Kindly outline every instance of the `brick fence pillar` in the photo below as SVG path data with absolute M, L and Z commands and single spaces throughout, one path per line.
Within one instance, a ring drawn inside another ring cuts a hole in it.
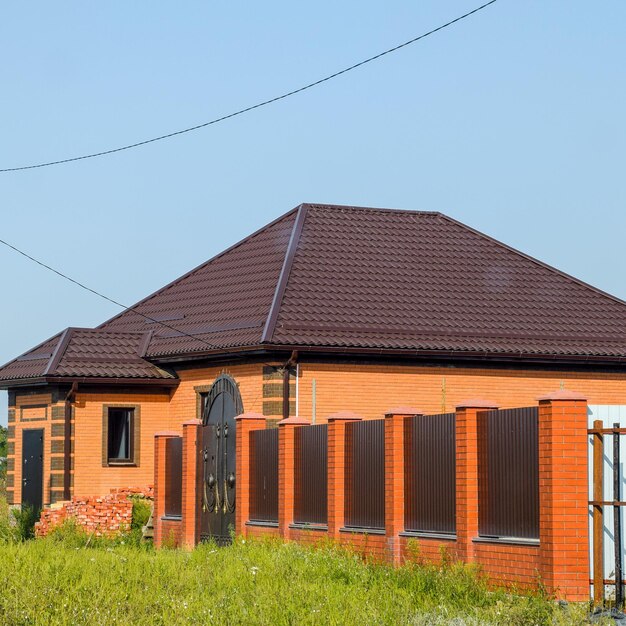
M 279 473 L 278 477 L 279 485 L 278 497 L 279 505 L 278 523 L 280 535 L 287 540 L 290 536 L 289 526 L 293 523 L 294 516 L 295 496 L 295 437 L 296 429 L 300 427 L 310 425 L 307 420 L 297 417 L 290 417 L 279 422 Z
M 202 432 L 202 421 L 194 419 L 183 423 L 182 475 L 182 530 L 181 545 L 187 549 L 192 549 L 200 542 L 201 488 L 201 472 L 202 462 L 201 458 Z
M 547 589 L 560 598 L 575 601 L 589 600 L 588 474 L 587 411 L 586 398 L 580 394 L 562 389 L 539 399 L 539 474 L 540 524 L 540 576 Z
M 401 551 L 399 533 L 403 531 L 405 527 L 404 513 L 405 497 L 405 423 L 407 418 L 422 414 L 420 410 L 408 407 L 391 408 L 385 415 L 385 517 L 386 557 L 390 563 L 401 563 Z
M 250 433 L 254 430 L 261 430 L 266 428 L 266 418 L 262 414 L 249 412 L 236 416 L 236 480 L 237 488 L 236 495 L 237 501 L 235 513 L 235 534 L 244 536 L 247 534 L 245 525 L 249 518 L 250 502 L 250 473 L 251 469 L 250 456 Z
M 154 439 L 154 502 L 152 515 L 154 532 L 154 544 L 155 548 L 160 548 L 162 540 L 162 524 L 161 519 L 165 513 L 165 500 L 166 478 L 168 469 L 166 466 L 166 446 L 169 439 L 180 436 L 179 434 L 171 431 L 163 431 L 155 434 Z
M 473 539 L 478 536 L 478 414 L 483 411 L 498 409 L 497 405 L 491 402 L 479 399 L 474 399 L 459 404 L 456 408 L 456 519 L 457 553 L 459 559 L 466 562 L 474 561 L 474 548 Z
M 328 482 L 328 537 L 337 539 L 340 535 L 339 531 L 344 525 L 345 495 L 345 458 L 346 454 L 345 435 L 346 422 L 361 421 L 362 417 L 352 412 L 342 411 L 328 417 L 328 470 L 327 474 Z

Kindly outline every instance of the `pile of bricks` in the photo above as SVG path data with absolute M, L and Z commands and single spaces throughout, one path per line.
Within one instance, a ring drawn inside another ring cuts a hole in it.
M 154 499 L 154 489 L 152 485 L 145 487 L 128 487 L 116 489 L 111 489 L 110 493 L 126 497 L 139 496 L 152 500 Z
M 133 503 L 129 496 L 141 496 L 152 499 L 154 494 L 151 486 L 146 488 L 128 488 L 112 490 L 110 494 L 99 497 L 75 497 L 70 501 L 59 502 L 42 511 L 40 519 L 35 526 L 36 536 L 43 537 L 66 520 L 71 519 L 86 532 L 98 536 L 110 536 L 131 529 Z

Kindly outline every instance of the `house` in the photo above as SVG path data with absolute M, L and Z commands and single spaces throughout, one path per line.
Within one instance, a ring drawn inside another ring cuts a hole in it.
M 151 484 L 154 476 L 154 434 L 163 430 L 181 432 L 183 422 L 198 418 L 209 424 L 203 462 L 216 464 L 216 470 L 228 483 L 234 508 L 234 416 L 255 411 L 273 419 L 296 415 L 318 424 L 337 411 L 352 410 L 367 418 L 381 417 L 392 405 L 416 405 L 428 413 L 445 413 L 469 397 L 482 397 L 503 408 L 526 406 L 546 391 L 576 389 L 592 402 L 626 404 L 626 303 L 439 213 L 303 204 L 96 328 L 68 328 L 0 368 L 0 388 L 9 390 L 8 490 L 10 502 L 45 506 L 68 497 L 107 494 L 111 489 Z

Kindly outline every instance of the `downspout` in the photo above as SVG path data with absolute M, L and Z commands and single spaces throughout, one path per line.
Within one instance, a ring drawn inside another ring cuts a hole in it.
M 72 405 L 74 401 L 78 387 L 78 383 L 74 382 L 65 399 L 65 417 L 64 440 L 64 483 L 63 496 L 64 500 L 71 500 L 71 444 L 72 446 L 71 433 Z
M 283 396 L 282 415 L 283 419 L 289 419 L 290 392 L 289 384 L 290 380 L 290 371 L 292 367 L 297 361 L 297 351 L 293 351 L 289 359 L 283 367 Z

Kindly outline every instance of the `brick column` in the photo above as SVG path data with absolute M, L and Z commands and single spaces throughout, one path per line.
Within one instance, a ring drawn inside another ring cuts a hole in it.
M 237 501 L 235 513 L 235 531 L 237 535 L 246 535 L 246 523 L 249 519 L 250 499 L 250 472 L 251 468 L 250 457 L 250 431 L 265 429 L 266 425 L 266 418 L 262 414 L 249 412 L 236 416 L 236 482 L 237 488 L 236 495 Z
M 168 440 L 175 437 L 179 437 L 179 434 L 172 431 L 163 431 L 155 434 L 154 441 L 155 445 L 154 450 L 154 501 L 153 510 L 154 544 L 155 548 L 160 548 L 162 540 L 162 524 L 161 519 L 165 513 L 165 495 L 167 468 L 166 465 L 166 445 Z
M 328 417 L 328 537 L 337 539 L 340 535 L 339 530 L 344 524 L 345 494 L 345 455 L 346 451 L 345 440 L 345 427 L 347 422 L 361 420 L 362 417 L 352 412 L 342 411 Z
M 456 519 L 457 553 L 459 559 L 467 562 L 474 561 L 474 548 L 473 539 L 478 536 L 478 415 L 481 411 L 492 410 L 499 408 L 494 403 L 479 399 L 474 399 L 459 404 L 456 408 Z
M 570 391 L 560 390 L 539 399 L 539 469 L 540 529 L 540 575 L 548 590 L 561 598 L 574 601 L 585 601 L 589 599 L 588 507 L 587 402 L 584 396 Z
M 420 410 L 408 407 L 397 407 L 389 410 L 385 415 L 385 517 L 386 555 L 389 562 L 399 564 L 401 560 L 401 551 L 399 533 L 403 531 L 405 527 L 404 513 L 405 495 L 405 423 L 407 418 L 423 414 Z
M 279 422 L 279 467 L 278 486 L 279 510 L 278 519 L 280 535 L 287 540 L 290 536 L 289 527 L 294 518 L 295 494 L 295 436 L 296 428 L 310 425 L 307 420 L 297 417 L 290 417 Z
M 200 487 L 202 462 L 200 452 L 202 441 L 202 421 L 194 419 L 183 423 L 182 478 L 182 530 L 181 545 L 187 549 L 192 549 L 199 543 L 200 537 L 201 495 Z

